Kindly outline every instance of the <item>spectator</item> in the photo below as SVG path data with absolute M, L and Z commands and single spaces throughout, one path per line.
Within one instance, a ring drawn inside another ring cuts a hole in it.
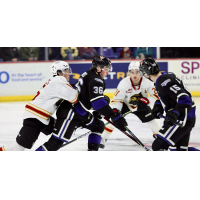
M 61 60 L 62 58 L 60 54 L 60 47 L 47 47 L 48 49 L 48 60 Z M 45 59 L 45 47 L 39 47 L 39 59 L 37 60 L 44 61 Z
M 78 56 L 78 52 L 79 54 L 77 47 L 61 47 L 60 52 L 61 55 L 63 60 L 76 60 Z
M 0 52 L 0 56 L 3 60 L 4 61 L 10 61 L 17 62 L 19 58 L 19 53 L 17 47 L 1 47 Z
M 151 47 L 137 47 L 135 51 L 134 56 L 136 59 L 144 59 L 148 57 L 154 57 L 154 55 L 153 48 Z
M 127 59 L 131 59 L 132 57 L 132 53 L 129 47 L 123 47 L 123 48 L 119 53 L 119 58 Z
M 79 54 L 82 60 L 83 59 L 92 59 L 98 55 L 96 51 L 93 47 L 79 47 L 78 50 L 79 50 Z
M 37 47 L 21 47 L 20 49 L 20 53 L 22 60 L 27 61 L 37 61 L 39 57 L 39 48 Z
M 50 60 L 61 60 L 62 59 L 61 56 L 60 51 L 61 47 L 48 47 L 49 59 Z

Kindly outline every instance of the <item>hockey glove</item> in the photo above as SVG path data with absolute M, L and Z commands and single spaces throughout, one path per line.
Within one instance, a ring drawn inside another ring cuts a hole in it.
M 143 97 L 139 99 L 137 106 L 137 111 L 142 111 L 146 109 L 149 103 L 149 100 L 147 98 Z
M 115 109 L 112 110 L 116 113 L 116 114 L 112 116 L 111 117 L 113 123 L 115 127 L 123 131 L 127 131 L 126 130 L 125 126 L 127 126 L 127 123 L 124 117 L 123 118 L 119 110 Z
M 93 114 L 94 118 L 98 119 L 102 119 L 102 118 L 101 114 L 96 111 L 93 111 Z
M 157 115 L 159 114 L 163 114 L 164 112 L 164 110 L 161 104 L 160 100 L 156 100 L 156 101 L 152 110 L 152 116 L 157 119 L 159 119 L 161 118 Z
M 130 97 L 129 104 L 133 105 L 133 106 L 137 105 L 141 97 L 143 97 L 141 93 L 141 92 L 138 94 L 134 94 L 134 95 Z
M 104 98 L 108 104 L 109 106 L 110 102 L 110 98 L 106 95 L 104 95 Z
M 164 122 L 165 125 L 169 126 L 173 126 L 177 121 L 180 114 L 179 112 L 175 110 L 171 110 L 170 112 L 169 110 L 166 114 L 166 118 Z

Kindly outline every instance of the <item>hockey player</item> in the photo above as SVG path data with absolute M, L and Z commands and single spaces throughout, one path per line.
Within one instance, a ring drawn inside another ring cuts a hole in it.
M 155 88 L 152 82 L 147 79 L 144 77 L 142 77 L 139 69 L 140 63 L 138 62 L 131 62 L 128 67 L 128 70 L 129 76 L 120 81 L 120 82 L 117 88 L 112 101 L 111 102 L 111 107 L 115 110 L 119 110 L 123 114 L 129 111 L 133 114 L 137 116 L 142 122 L 143 123 L 147 123 L 147 124 L 151 129 L 154 135 L 156 135 L 160 129 L 161 128 L 159 122 L 155 119 L 154 118 L 151 113 L 151 109 L 153 106 L 155 101 L 159 99 Z M 100 147 L 104 149 L 105 143 L 105 142 L 109 138 L 115 127 L 111 125 L 107 125 L 105 128 L 103 135 L 102 133 L 102 138 Z M 147 97 L 149 93 L 150 97 Z
M 73 72 L 67 62 L 61 61 L 55 61 L 51 66 L 51 71 L 54 77 L 50 79 L 47 83 L 44 84 L 42 88 L 33 99 L 33 100 L 27 103 L 25 107 L 23 126 L 20 131 L 16 139 L 16 141 L 11 147 L 3 146 L 0 149 L 0 151 L 22 151 L 26 148 L 30 150 L 37 139 L 41 131 L 42 132 L 47 135 L 51 134 L 53 130 L 54 126 L 55 120 L 51 115 L 56 111 L 62 99 L 64 99 L 71 103 L 70 104 L 78 102 L 78 91 L 73 88 L 69 83 L 70 76 Z
M 140 70 L 147 78 L 155 83 L 155 86 L 159 96 L 160 100 L 156 100 L 152 113 L 155 118 L 159 118 L 158 114 L 163 114 L 164 110 L 166 113 L 166 118 L 162 127 L 157 135 L 157 139 L 153 142 L 152 147 L 153 151 L 166 150 L 175 150 L 180 151 L 195 150 L 195 148 L 188 148 L 189 139 L 190 137 L 190 133 L 195 124 L 196 119 L 195 114 L 196 107 L 192 98 L 192 95 L 184 85 L 182 81 L 175 74 L 171 72 L 166 73 L 159 70 L 159 66 L 157 62 L 152 58 L 147 58 L 141 62 Z M 175 124 L 178 121 L 182 120 L 184 128 L 182 128 Z
M 102 56 L 98 56 L 93 59 L 92 64 L 92 68 L 88 71 L 84 72 L 80 77 L 78 81 L 75 85 L 79 92 L 79 101 L 72 109 L 67 101 L 64 101 L 59 108 L 57 112 L 57 119 L 53 133 L 53 135 L 48 142 L 45 143 L 36 150 L 39 151 L 48 151 L 57 150 L 61 147 L 57 141 L 68 142 L 71 136 L 76 128 L 81 126 L 88 129 L 92 131 L 88 138 L 88 151 L 98 151 L 101 139 L 101 135 L 105 127 L 104 122 L 96 118 L 88 111 L 92 109 L 109 119 L 111 118 L 115 126 L 120 129 L 124 131 L 126 130 L 124 126 L 127 125 L 126 121 L 119 112 L 115 112 L 108 104 L 104 97 L 103 92 L 105 88 L 105 84 L 104 79 L 112 68 L 111 61 L 107 58 Z

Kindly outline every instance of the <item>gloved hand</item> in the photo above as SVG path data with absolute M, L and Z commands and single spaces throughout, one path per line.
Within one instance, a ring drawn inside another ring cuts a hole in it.
M 101 114 L 96 111 L 93 111 L 93 114 L 94 118 L 98 119 L 102 119 L 102 118 Z
M 160 101 L 161 100 L 157 100 L 154 105 L 153 109 L 152 110 L 152 116 L 157 119 L 159 119 L 161 118 L 157 115 L 158 113 L 163 114 L 164 112 L 164 110 Z
M 130 104 L 134 106 L 136 106 L 138 103 L 141 97 L 143 97 L 141 93 L 141 91 L 139 94 L 135 94 L 130 97 L 129 104 Z
M 109 106 L 110 102 L 110 98 L 106 95 L 104 95 L 104 98 L 108 104 Z
M 113 110 L 116 114 L 112 116 L 111 117 L 113 123 L 115 127 L 123 131 L 126 131 L 125 125 L 126 126 L 128 125 L 124 117 L 122 117 L 122 116 L 119 110 L 118 110 L 114 108 Z
M 175 110 L 170 110 L 172 111 L 168 111 L 166 114 L 166 117 L 164 123 L 165 125 L 169 126 L 173 126 L 177 121 L 180 114 L 179 112 Z
M 141 97 L 138 102 L 137 105 L 137 111 L 142 111 L 146 109 L 149 103 L 149 100 L 147 98 L 143 97 Z

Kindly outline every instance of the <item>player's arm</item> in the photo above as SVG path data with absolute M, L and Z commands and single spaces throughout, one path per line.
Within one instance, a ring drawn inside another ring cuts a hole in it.
M 166 86 L 161 86 L 163 90 L 162 93 L 164 93 L 168 96 L 169 100 L 174 101 L 176 102 L 176 106 L 174 108 L 170 110 L 166 113 L 167 119 L 168 122 L 169 120 L 169 125 L 173 125 L 173 122 L 175 122 L 179 119 L 180 120 L 186 119 L 188 114 L 192 107 L 192 101 L 188 94 L 186 92 L 185 88 L 184 88 L 175 81 L 172 78 Z
M 58 84 L 57 87 L 57 92 L 56 90 L 58 97 L 59 97 L 68 101 L 71 103 L 73 103 L 73 104 L 78 102 L 78 91 L 75 89 L 68 83 L 65 84 L 57 83 Z
M 155 87 L 152 82 L 151 82 L 148 88 L 147 87 L 147 91 L 150 96 L 148 97 L 149 103 L 148 107 L 149 105 L 152 109 L 154 105 L 157 100 L 159 100 L 158 94 Z
M 118 109 L 120 112 L 122 109 L 123 103 L 125 98 L 126 92 L 123 86 L 123 85 L 122 81 L 121 81 L 118 86 L 114 94 L 113 98 L 111 102 L 111 107 L 114 108 Z
M 112 109 L 108 104 L 105 99 L 103 95 L 103 83 L 99 82 L 94 82 L 94 84 L 91 84 L 90 89 L 90 100 L 91 104 L 96 111 L 107 118 L 108 119 L 110 119 L 111 118 L 115 126 L 121 130 L 125 131 L 126 130 L 124 126 L 127 125 L 126 120 L 122 117 L 121 113 L 116 110 L 117 109 Z

